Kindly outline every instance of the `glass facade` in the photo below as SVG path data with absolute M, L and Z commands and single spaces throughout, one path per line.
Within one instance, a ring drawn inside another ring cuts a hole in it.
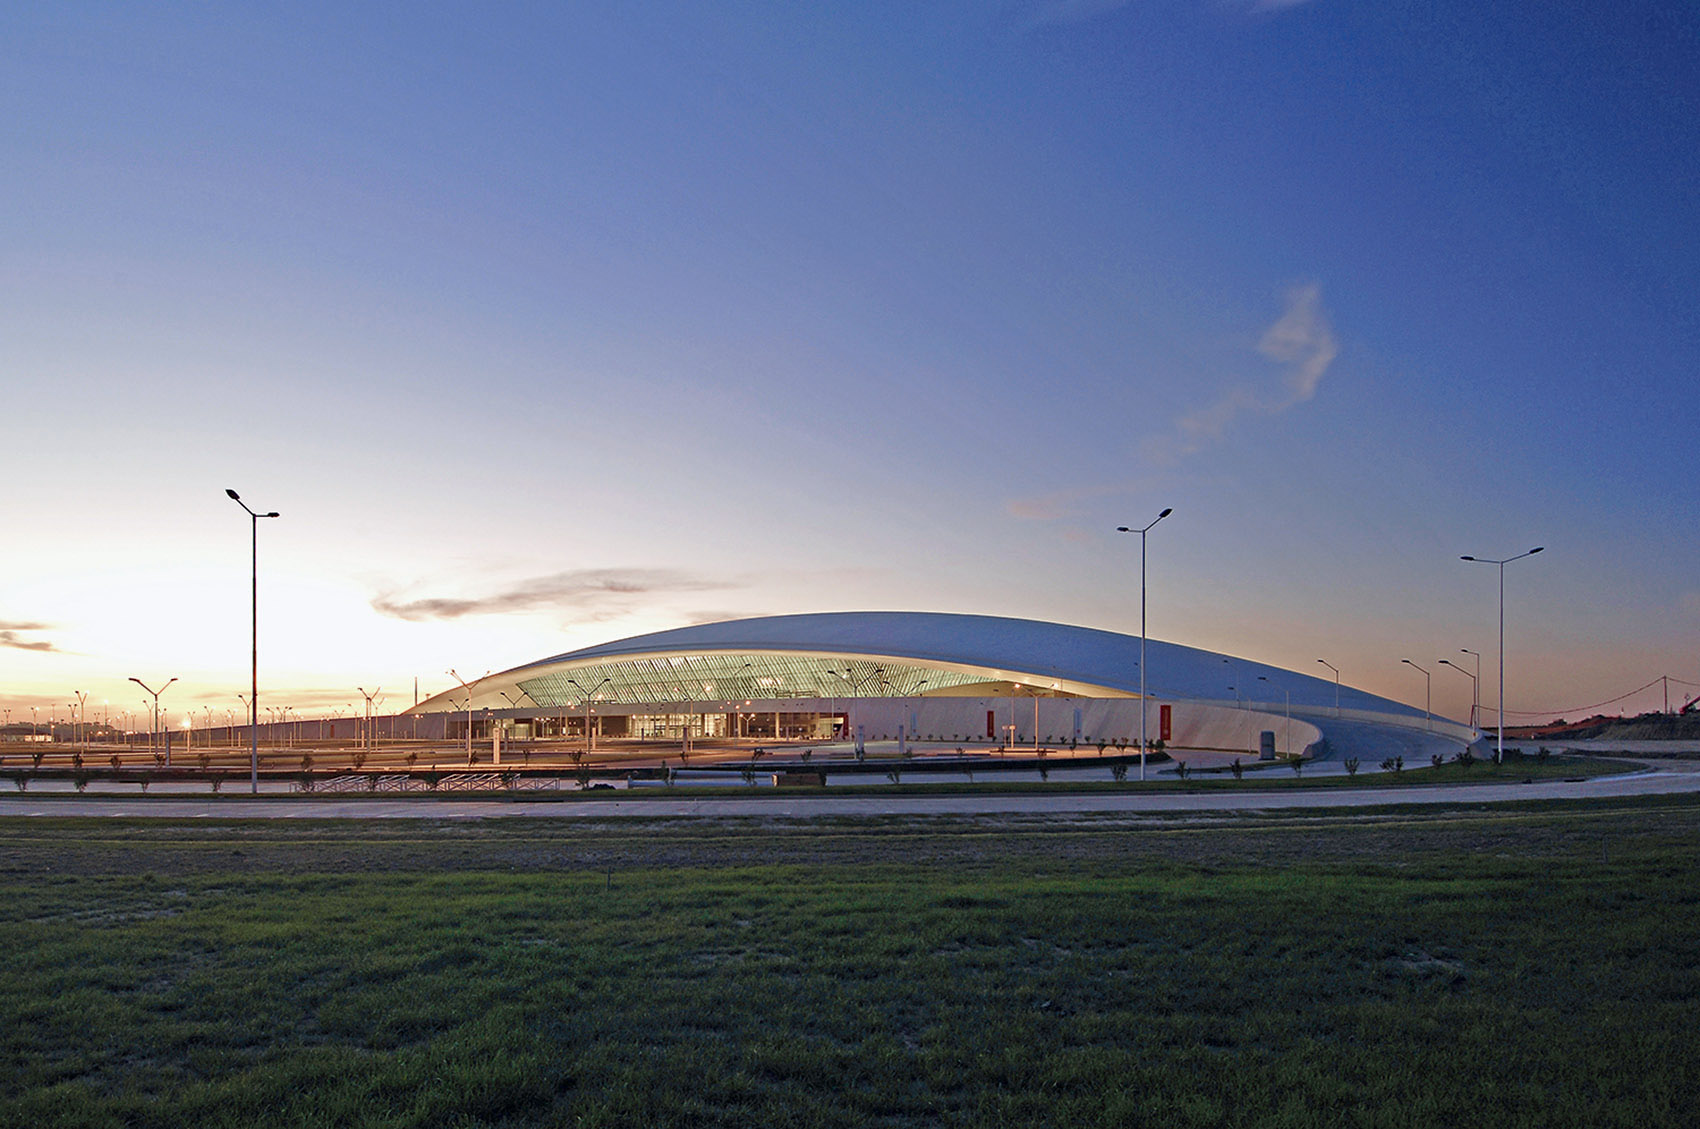
M 721 712 L 739 702 L 756 700 L 909 697 L 988 683 L 989 675 L 900 662 L 858 658 L 757 652 L 748 654 L 667 655 L 598 662 L 543 673 L 517 682 L 534 704 L 545 709 L 577 708 L 588 698 L 597 703 L 698 705 Z M 685 714 L 699 711 L 680 709 L 672 712 Z

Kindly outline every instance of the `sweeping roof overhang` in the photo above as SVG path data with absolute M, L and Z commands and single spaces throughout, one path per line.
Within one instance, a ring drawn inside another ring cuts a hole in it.
M 569 673 L 631 668 L 635 660 L 681 661 L 694 656 L 798 656 L 901 664 L 959 673 L 963 683 L 1003 681 L 1086 696 L 1136 696 L 1140 689 L 1140 637 L 1090 628 L 994 616 L 909 612 L 850 612 L 774 616 L 709 623 L 631 637 L 561 654 L 488 676 L 474 684 L 474 707 L 506 707 L 501 690 L 526 691 L 541 706 L 540 690 L 565 685 Z M 1147 693 L 1153 698 L 1225 701 L 1242 700 L 1292 704 L 1297 710 L 1333 709 L 1336 690 L 1335 681 L 1148 637 L 1145 643 Z M 1421 717 L 1421 710 L 1343 685 L 1338 694 L 1341 707 Z M 423 711 L 465 708 L 464 691 L 456 690 L 415 707 Z M 701 697 L 750 697 L 750 690 L 719 687 Z M 772 698 L 811 696 L 793 692 L 758 692 L 752 696 Z M 900 683 L 885 693 L 908 693 Z M 670 692 L 650 698 L 659 701 L 676 697 Z M 445 702 L 457 694 L 463 699 L 458 706 Z M 854 696 L 835 686 L 837 697 Z

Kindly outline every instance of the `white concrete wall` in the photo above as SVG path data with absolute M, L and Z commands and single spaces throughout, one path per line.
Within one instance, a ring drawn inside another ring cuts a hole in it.
M 861 725 L 867 740 L 896 740 L 900 725 L 911 740 L 949 744 L 986 743 L 986 713 L 993 710 L 995 740 L 1001 740 L 1013 722 L 1018 744 L 1031 744 L 1035 734 L 1035 707 L 1037 703 L 1037 735 L 1043 743 L 1066 745 L 1074 735 L 1076 710 L 1080 716 L 1080 746 L 1095 747 L 1098 740 L 1136 744 L 1140 734 L 1140 703 L 1138 699 L 1003 698 L 862 699 L 849 702 L 852 730 Z M 1201 703 L 1171 703 L 1171 734 L 1168 744 L 1177 748 L 1258 754 L 1261 731 L 1273 730 L 1279 756 L 1301 754 L 1323 736 L 1317 726 L 1296 717 L 1289 720 L 1280 713 Z M 1155 741 L 1160 735 L 1160 702 L 1147 698 L 1146 736 Z

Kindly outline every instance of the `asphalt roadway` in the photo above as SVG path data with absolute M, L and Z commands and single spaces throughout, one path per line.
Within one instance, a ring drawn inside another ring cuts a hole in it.
M 987 815 L 992 814 L 1063 815 L 1133 813 L 1186 813 L 1368 807 L 1388 805 L 1494 804 L 1539 799 L 1592 799 L 1700 792 L 1700 764 L 1688 762 L 1625 775 L 1521 784 L 1471 784 L 1348 789 L 1330 788 L 1248 791 L 1113 793 L 1055 793 L 837 796 L 818 791 L 669 799 L 665 797 L 511 800 L 384 797 L 371 799 L 243 798 L 239 796 L 71 797 L 0 796 L 0 817 L 128 817 L 251 819 L 422 819 L 537 818 L 572 819 L 647 818 L 775 818 Z

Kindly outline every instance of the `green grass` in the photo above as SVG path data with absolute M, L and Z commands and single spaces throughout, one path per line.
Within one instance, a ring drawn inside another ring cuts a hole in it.
M 1686 1125 L 1700 1118 L 1689 1069 L 1700 1057 L 1692 1002 L 1700 992 L 1700 803 L 1680 798 L 1494 809 L 1250 817 L 627 822 L 0 821 L 0 1124 L 9 1125 L 1242 1125 Z

